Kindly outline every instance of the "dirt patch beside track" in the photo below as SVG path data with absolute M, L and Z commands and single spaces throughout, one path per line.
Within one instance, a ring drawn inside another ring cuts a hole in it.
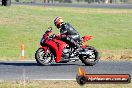
M 99 51 L 101 52 L 101 60 L 132 60 L 132 49 L 125 49 L 123 50 L 103 50 Z

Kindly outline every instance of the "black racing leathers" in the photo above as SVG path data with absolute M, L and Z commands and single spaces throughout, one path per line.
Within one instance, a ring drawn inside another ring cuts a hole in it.
M 79 42 L 81 41 L 79 33 L 68 23 L 63 23 L 60 30 L 60 33 L 62 37 L 61 39 L 65 42 L 68 43 L 68 44 L 73 46 L 80 47 Z

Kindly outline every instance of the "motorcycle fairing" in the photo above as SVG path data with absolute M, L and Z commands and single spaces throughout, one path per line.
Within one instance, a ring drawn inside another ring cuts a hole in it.
M 50 40 L 52 39 L 48 39 L 45 43 L 47 45 L 51 47 L 55 52 L 56 58 L 55 57 L 55 62 L 60 62 L 61 60 L 62 53 L 63 49 L 68 45 L 66 43 L 60 40 L 56 39 Z
M 92 39 L 94 37 L 92 36 L 85 36 L 83 37 L 82 38 L 82 42 L 85 42 Z

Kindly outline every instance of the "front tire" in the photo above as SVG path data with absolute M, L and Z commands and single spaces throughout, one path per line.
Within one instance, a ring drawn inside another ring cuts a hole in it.
M 49 48 L 48 48 L 45 52 L 43 48 L 39 48 L 36 52 L 35 54 L 35 58 L 38 64 L 42 66 L 49 65 L 53 64 L 54 60 L 54 56 L 52 52 L 51 52 Z
M 90 46 L 88 46 L 88 47 L 83 50 L 85 51 L 81 51 L 86 54 L 81 54 L 79 57 L 82 62 L 83 63 L 87 66 L 92 66 L 96 64 L 99 60 L 100 58 L 99 53 L 94 47 Z

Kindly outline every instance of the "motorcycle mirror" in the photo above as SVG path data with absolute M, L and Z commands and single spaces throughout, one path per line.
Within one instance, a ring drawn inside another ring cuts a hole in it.
M 51 31 L 52 29 L 52 27 L 49 27 L 47 31 Z

